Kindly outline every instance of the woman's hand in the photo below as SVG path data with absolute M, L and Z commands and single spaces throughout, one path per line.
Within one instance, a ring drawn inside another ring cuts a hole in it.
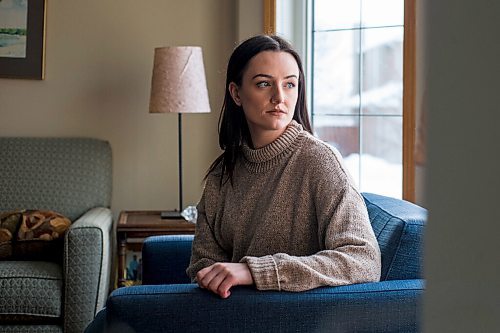
M 223 298 L 229 297 L 231 293 L 229 288 L 239 285 L 250 285 L 254 283 L 253 279 L 247 264 L 245 263 L 217 263 L 202 269 L 198 272 L 196 277 L 198 284 L 201 288 L 205 288 L 219 295 Z

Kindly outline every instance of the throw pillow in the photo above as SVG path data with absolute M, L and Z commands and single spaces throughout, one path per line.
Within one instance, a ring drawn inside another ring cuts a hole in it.
M 22 214 L 19 212 L 5 212 L 0 214 L 0 259 L 9 258 L 12 254 L 12 241 L 16 234 Z
M 30 240 L 39 240 L 50 241 L 61 237 L 69 227 L 71 223 L 69 219 L 56 212 L 50 211 L 27 210 L 22 212 L 22 221 L 19 229 L 17 238 L 19 241 Z
M 17 234 L 17 238 L 14 244 L 13 253 L 14 257 L 18 258 L 34 260 L 35 259 L 54 260 L 58 260 L 62 259 L 63 236 L 71 224 L 70 220 L 57 212 L 49 211 L 27 210 L 22 212 L 21 222 Z

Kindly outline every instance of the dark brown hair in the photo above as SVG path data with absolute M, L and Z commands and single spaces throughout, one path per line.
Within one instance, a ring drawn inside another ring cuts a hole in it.
M 229 60 L 227 69 L 224 100 L 220 114 L 218 127 L 220 148 L 224 151 L 212 164 L 207 172 L 207 176 L 221 164 L 220 184 L 228 180 L 232 183 L 232 178 L 235 165 L 238 158 L 241 153 L 241 146 L 243 142 L 251 142 L 251 138 L 245 116 L 243 110 L 234 101 L 229 91 L 229 86 L 232 81 L 240 87 L 242 83 L 242 79 L 249 62 L 253 57 L 261 52 L 266 51 L 286 52 L 292 55 L 295 59 L 299 68 L 298 97 L 294 112 L 293 119 L 299 123 L 307 131 L 312 133 L 309 117 L 306 104 L 305 79 L 302 63 L 299 55 L 285 39 L 274 35 L 258 35 L 244 41 L 238 46 L 234 50 Z

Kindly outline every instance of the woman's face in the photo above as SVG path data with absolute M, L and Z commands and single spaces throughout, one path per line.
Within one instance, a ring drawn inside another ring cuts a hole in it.
M 230 93 L 236 104 L 242 107 L 247 121 L 254 146 L 258 148 L 270 143 L 280 136 L 292 120 L 298 96 L 299 69 L 295 58 L 287 52 L 263 51 L 252 58 L 243 74 L 241 87 L 232 82 L 229 86 Z

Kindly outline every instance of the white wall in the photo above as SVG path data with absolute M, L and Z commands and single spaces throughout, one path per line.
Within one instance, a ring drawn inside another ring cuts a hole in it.
M 0 136 L 79 136 L 100 138 L 110 141 L 113 152 L 114 172 L 112 207 L 115 217 L 120 210 L 149 209 L 174 209 L 178 206 L 177 139 L 177 115 L 148 114 L 151 76 L 154 48 L 161 46 L 190 45 L 202 46 L 212 113 L 187 115 L 183 116 L 184 180 L 184 204 L 195 204 L 201 195 L 203 176 L 209 165 L 218 154 L 217 123 L 223 96 L 226 63 L 236 40 L 235 6 L 233 0 L 150 0 L 143 2 L 128 0 L 114 1 L 84 0 L 47 1 L 46 79 L 42 81 L 0 79 Z
M 425 242 L 425 275 L 427 279 L 424 313 L 424 328 L 426 332 L 498 332 L 500 327 L 500 212 L 499 205 L 500 173 L 500 114 L 499 110 L 500 72 L 500 46 L 498 34 L 500 30 L 500 2 L 489 0 L 424 0 L 422 6 L 423 24 L 418 29 L 424 36 L 425 66 L 418 71 L 422 74 L 427 73 L 426 79 L 429 122 L 427 199 L 430 212 Z

